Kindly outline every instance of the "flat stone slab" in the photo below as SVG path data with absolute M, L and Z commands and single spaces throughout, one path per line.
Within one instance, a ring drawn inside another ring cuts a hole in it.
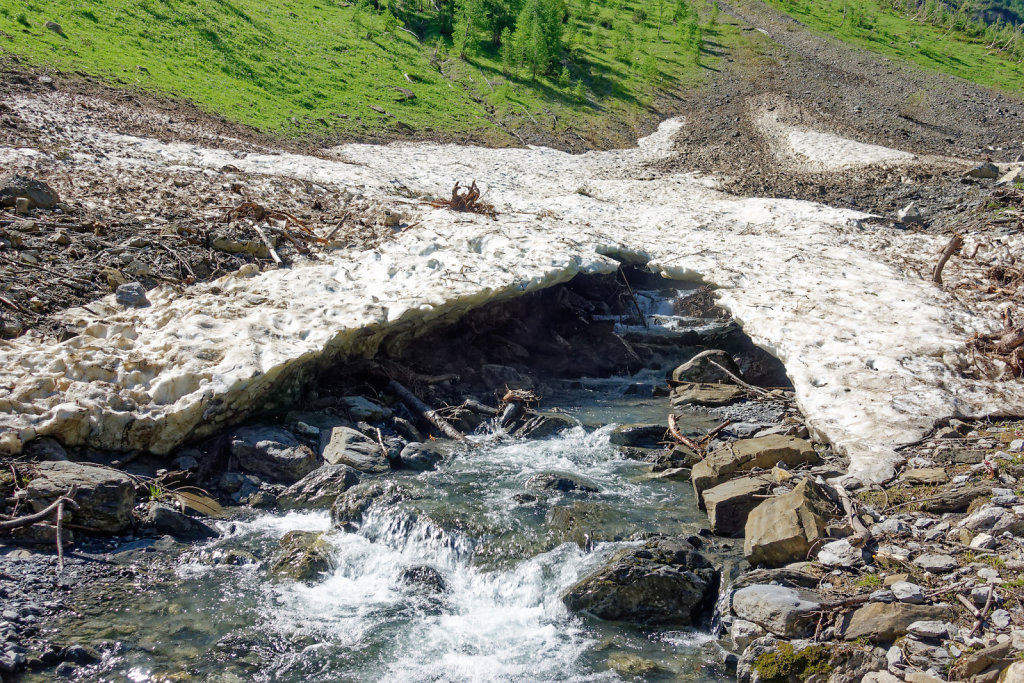
M 749 513 L 765 499 L 760 497 L 770 489 L 770 484 L 766 479 L 758 477 L 742 477 L 724 483 L 704 491 L 702 495 L 709 519 L 712 532 L 719 536 L 735 537 L 742 536 Z

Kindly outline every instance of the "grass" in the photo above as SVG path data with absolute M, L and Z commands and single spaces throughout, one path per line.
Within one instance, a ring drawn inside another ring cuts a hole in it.
M 0 51 L 31 65 L 96 76 L 115 86 L 183 98 L 212 113 L 272 134 L 290 137 L 371 138 L 415 131 L 422 137 L 468 136 L 495 142 L 515 142 L 515 130 L 526 125 L 557 135 L 575 134 L 604 140 L 617 134 L 627 143 L 638 121 L 652 118 L 651 107 L 663 96 L 699 85 L 725 45 L 740 34 L 734 26 L 721 24 L 704 30 L 711 46 L 696 57 L 684 41 L 681 28 L 668 23 L 659 30 L 651 12 L 638 12 L 655 0 L 570 0 L 571 17 L 565 27 L 571 79 L 504 75 L 498 50 L 481 49 L 464 61 L 450 52 L 450 38 L 434 35 L 415 36 L 399 28 L 386 33 L 384 18 L 367 5 L 332 0 L 121 0 L 0 0 Z M 61 24 L 61 34 L 43 27 L 48 20 Z M 710 13 L 703 0 L 694 0 L 698 12 Z M 407 98 L 397 87 L 413 91 L 415 98 Z
M 989 48 L 985 42 L 958 31 L 953 31 L 913 20 L 885 7 L 877 0 L 766 0 L 768 4 L 802 22 L 812 29 L 829 34 L 854 45 L 886 56 L 914 63 L 926 69 L 960 77 L 976 83 L 1014 93 L 1024 93 L 1024 66 Z M 908 93 L 905 114 L 916 119 L 915 113 L 926 114 L 928 105 L 926 92 Z

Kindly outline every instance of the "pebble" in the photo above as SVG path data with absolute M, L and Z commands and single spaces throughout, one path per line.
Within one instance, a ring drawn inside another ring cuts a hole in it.
M 872 526 L 870 530 L 873 535 L 877 536 L 885 534 L 901 534 L 909 532 L 910 528 L 902 521 L 894 517 L 890 517 L 883 521 Z

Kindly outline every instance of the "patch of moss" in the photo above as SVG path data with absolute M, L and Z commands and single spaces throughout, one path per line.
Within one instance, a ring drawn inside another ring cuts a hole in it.
M 885 490 L 868 490 L 860 492 L 857 496 L 861 501 L 871 506 L 879 512 L 887 509 L 898 508 L 900 512 L 911 512 L 920 510 L 921 502 L 938 494 L 941 490 L 940 486 L 932 485 L 906 486 L 902 484 L 898 484 Z
M 803 681 L 815 674 L 827 674 L 831 672 L 830 655 L 828 649 L 820 645 L 815 645 L 796 651 L 791 643 L 779 643 L 775 651 L 762 654 L 754 661 L 753 668 L 764 683 L 784 683 L 791 680 Z

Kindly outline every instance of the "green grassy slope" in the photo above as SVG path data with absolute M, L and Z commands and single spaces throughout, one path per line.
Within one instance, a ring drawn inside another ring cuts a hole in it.
M 667 20 L 659 30 L 655 17 L 667 0 L 571 0 L 565 32 L 567 52 L 572 56 L 567 76 L 504 75 L 500 53 L 485 46 L 463 60 L 450 51 L 451 38 L 435 35 L 419 38 L 399 28 L 386 33 L 382 15 L 369 6 L 329 0 L 82 0 L 0 0 L 0 50 L 35 65 L 97 75 L 116 85 L 187 98 L 205 110 L 277 135 L 295 136 L 320 133 L 340 137 L 381 137 L 398 127 L 428 136 L 465 135 L 498 143 L 513 142 L 517 127 L 530 124 L 565 134 L 567 128 L 592 141 L 611 142 L 613 124 L 626 127 L 662 94 L 700 82 L 713 55 L 695 55 L 682 28 Z M 48 20 L 61 24 L 61 34 L 43 27 Z M 707 14 L 705 0 L 693 0 Z M 413 91 L 413 100 L 397 88 Z
M 968 26 L 966 30 L 937 25 L 919 19 L 925 12 L 900 12 L 890 7 L 895 4 L 881 0 L 766 0 L 770 5 L 800 21 L 812 29 L 829 34 L 860 47 L 894 58 L 910 61 L 924 68 L 956 76 L 984 85 L 1015 93 L 1024 93 L 1024 65 L 1005 51 L 994 48 L 991 36 L 978 35 Z

